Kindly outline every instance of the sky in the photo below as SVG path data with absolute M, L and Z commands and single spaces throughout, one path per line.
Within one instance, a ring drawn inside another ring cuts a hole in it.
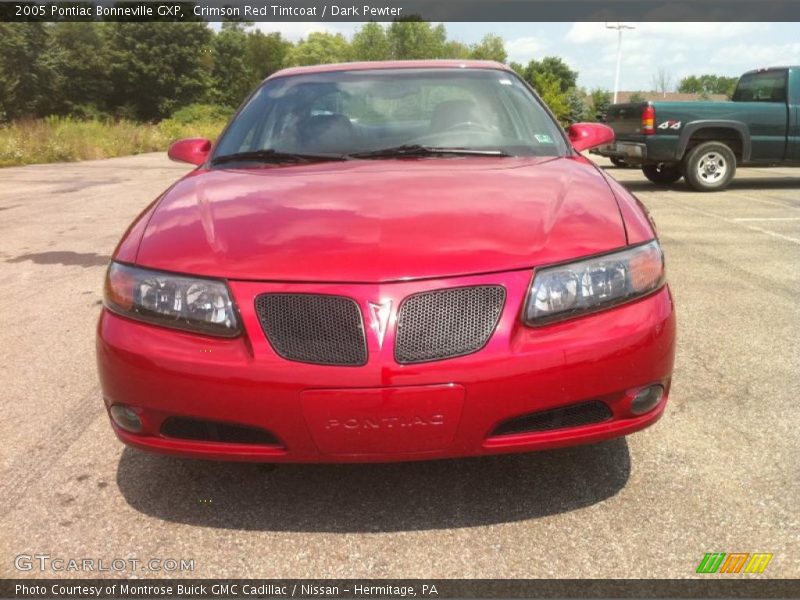
M 768 66 L 800 64 L 800 23 L 659 23 L 626 23 L 636 28 L 623 32 L 620 90 L 633 91 L 654 89 L 653 76 L 661 67 L 669 74 L 675 87 L 680 79 L 688 75 L 708 73 L 730 76 L 737 76 L 750 69 Z M 505 41 L 509 61 L 526 63 L 531 59 L 551 55 L 561 56 L 579 75 L 578 85 L 589 89 L 600 88 L 613 89 L 617 50 L 617 32 L 606 28 L 604 23 L 515 23 L 444 23 L 450 38 L 469 44 L 477 42 L 487 33 L 499 34 Z M 280 31 L 286 38 L 296 41 L 313 31 L 339 32 L 349 37 L 362 23 L 330 23 L 297 22 L 293 23 L 257 23 L 264 31 Z

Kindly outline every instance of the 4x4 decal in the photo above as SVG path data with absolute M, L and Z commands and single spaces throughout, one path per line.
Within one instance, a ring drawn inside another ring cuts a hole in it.
M 683 122 L 672 120 L 668 120 L 658 125 L 658 129 L 672 129 L 676 130 L 681 128 Z

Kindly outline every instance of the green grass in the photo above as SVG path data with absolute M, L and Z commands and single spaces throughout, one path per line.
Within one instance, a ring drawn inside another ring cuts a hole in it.
M 116 121 L 82 120 L 66 117 L 51 117 L 39 120 L 29 120 L 0 125 L 0 167 L 40 163 L 65 162 L 106 158 L 166 150 L 171 142 L 184 137 L 205 137 L 213 140 L 218 136 L 225 124 L 225 119 L 211 119 L 202 121 L 186 122 L 182 119 L 171 118 L 156 124 L 138 123 L 124 120 Z

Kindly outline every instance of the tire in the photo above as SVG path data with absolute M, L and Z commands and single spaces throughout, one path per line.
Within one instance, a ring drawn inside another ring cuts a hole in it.
M 649 164 L 642 167 L 643 174 L 652 182 L 661 185 L 670 185 L 678 181 L 683 175 L 679 167 L 675 165 L 653 164 Z
M 609 159 L 613 165 L 619 168 L 627 168 L 631 165 L 629 165 L 623 159 L 616 157 L 610 157 Z
M 735 175 L 736 167 L 736 158 L 730 147 L 723 143 L 711 141 L 700 144 L 692 149 L 684 158 L 682 168 L 686 180 L 694 190 L 702 192 L 711 192 L 724 190 L 730 183 Z

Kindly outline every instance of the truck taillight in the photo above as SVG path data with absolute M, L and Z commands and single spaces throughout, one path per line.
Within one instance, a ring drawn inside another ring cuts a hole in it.
M 645 135 L 651 135 L 655 133 L 655 108 L 649 104 L 644 107 L 642 112 L 641 123 L 641 133 Z

